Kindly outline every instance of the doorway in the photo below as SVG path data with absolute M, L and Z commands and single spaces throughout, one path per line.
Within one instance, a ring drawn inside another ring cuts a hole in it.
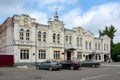
M 106 55 L 104 55 L 104 62 L 107 62 L 108 58 L 108 56 Z
M 71 52 L 67 52 L 67 60 L 71 60 Z
M 89 55 L 89 59 L 92 59 L 92 55 Z

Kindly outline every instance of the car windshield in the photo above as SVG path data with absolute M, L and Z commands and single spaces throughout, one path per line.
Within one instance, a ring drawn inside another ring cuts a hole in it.
M 52 62 L 59 63 L 56 61 L 52 60 Z
M 48 60 L 53 63 L 58 63 L 58 61 L 52 60 Z
M 96 62 L 93 60 L 84 60 L 86 61 L 82 61 L 85 62 Z
M 65 60 L 67 61 L 63 61 L 61 62 L 72 63 L 77 63 L 77 61 L 73 60 Z
M 72 60 L 73 63 L 77 63 L 79 61 Z

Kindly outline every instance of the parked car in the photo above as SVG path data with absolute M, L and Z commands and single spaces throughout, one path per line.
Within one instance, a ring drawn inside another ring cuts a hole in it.
M 66 60 L 59 62 L 62 64 L 62 68 L 65 69 L 71 69 L 71 70 L 75 69 L 79 69 L 81 66 L 81 64 L 79 62 L 71 60 Z
M 93 60 L 86 60 L 82 62 L 81 65 L 83 67 L 99 67 L 100 66 L 100 62 L 97 62 Z
M 53 70 L 59 70 L 63 67 L 62 66 L 59 62 L 52 60 L 46 60 L 46 61 L 36 64 L 36 69 L 47 69 L 52 71 Z

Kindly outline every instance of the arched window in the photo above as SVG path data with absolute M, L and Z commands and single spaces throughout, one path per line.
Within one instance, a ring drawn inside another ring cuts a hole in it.
M 91 42 L 89 42 L 89 50 L 91 50 Z
M 57 42 L 55 40 L 55 34 L 53 34 L 53 43 Z
M 97 43 L 95 43 L 95 50 L 97 50 Z
M 30 31 L 28 29 L 26 32 L 26 40 L 29 40 L 30 36 Z
M 66 34 L 66 44 L 68 41 L 68 36 Z
M 86 42 L 86 51 L 88 48 L 88 42 Z
M 20 29 L 20 40 L 23 40 L 24 38 L 24 30 L 22 29 Z
M 106 44 L 104 44 L 104 51 L 106 51 Z
M 77 46 L 79 46 L 79 37 L 77 37 Z
M 107 43 L 107 51 L 109 51 L 109 45 Z
M 70 40 L 69 43 L 72 44 L 72 37 L 70 35 L 69 40 Z
M 58 33 L 57 38 L 57 43 L 60 43 L 60 35 Z
M 80 38 L 80 46 L 82 46 L 82 38 Z
M 46 42 L 46 32 L 44 32 L 43 35 L 43 42 Z
M 100 50 L 100 44 L 98 44 L 98 50 Z
M 41 31 L 39 31 L 38 34 L 38 41 L 41 41 Z

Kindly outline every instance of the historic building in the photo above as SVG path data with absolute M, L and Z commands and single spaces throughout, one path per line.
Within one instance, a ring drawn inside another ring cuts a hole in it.
M 94 59 L 98 61 L 106 61 L 111 57 L 110 54 L 110 39 L 108 36 L 104 36 L 96 38 L 94 36 L 92 32 L 86 31 L 81 27 L 75 27 L 72 29 L 68 29 L 64 28 L 64 24 L 62 20 L 61 22 L 59 19 L 59 17 L 56 12 L 53 19 L 48 19 L 48 25 L 36 23 L 34 18 L 32 18 L 28 15 L 24 14 L 20 15 L 15 15 L 12 17 L 7 18 L 0 26 L 0 54 L 5 54 L 5 55 L 9 54 L 10 55 L 14 55 L 14 62 L 17 63 L 35 62 L 39 62 L 43 61 L 47 59 L 52 59 L 60 61 L 61 60 L 68 59 L 68 60 L 72 59 L 80 61 L 82 61 L 86 59 Z

